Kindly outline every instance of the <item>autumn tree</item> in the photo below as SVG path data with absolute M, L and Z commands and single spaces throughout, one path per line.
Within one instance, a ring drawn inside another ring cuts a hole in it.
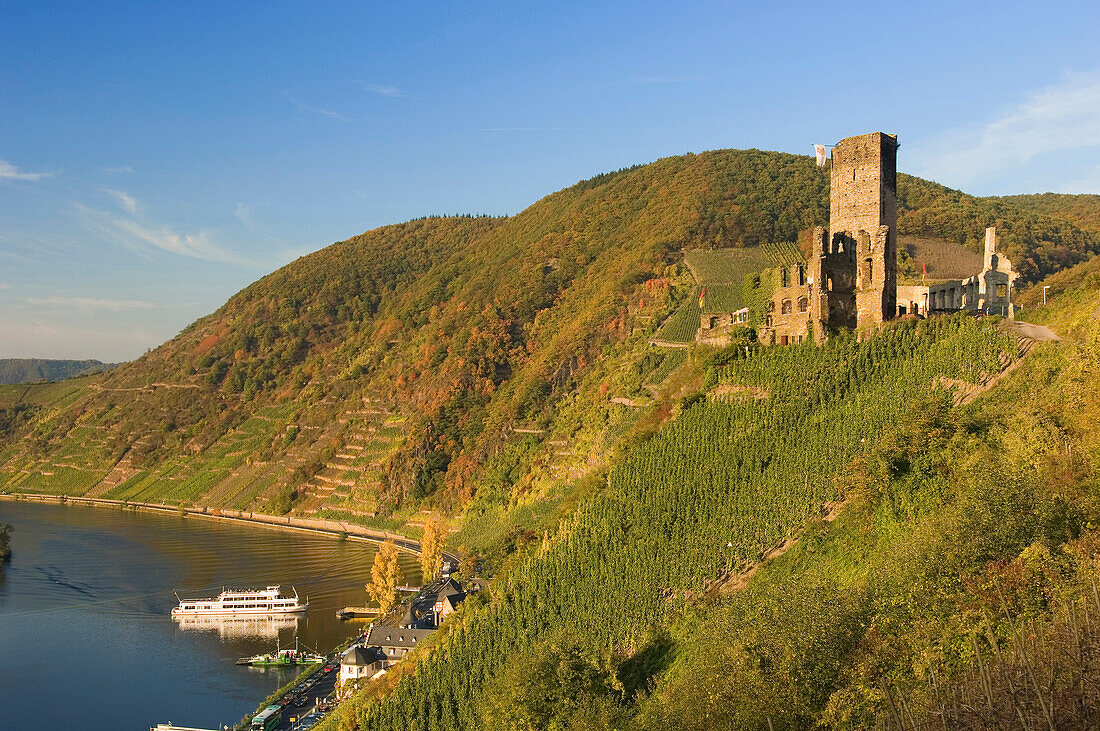
M 383 614 L 389 611 L 395 604 L 400 570 L 398 562 L 398 548 L 392 540 L 388 540 L 380 545 L 371 568 L 371 582 L 365 586 L 369 595 L 379 606 Z
M 421 545 L 420 563 L 424 583 L 429 582 L 436 574 L 440 568 L 447 531 L 445 524 L 433 516 L 425 525 Z

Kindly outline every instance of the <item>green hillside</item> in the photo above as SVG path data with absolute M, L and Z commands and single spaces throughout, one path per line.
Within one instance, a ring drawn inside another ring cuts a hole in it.
M 715 354 L 707 368 L 708 393 L 764 391 L 766 399 L 689 399 L 679 417 L 651 438 L 630 448 L 606 478 L 606 488 L 583 502 L 570 517 L 518 549 L 488 599 L 472 604 L 410 672 L 381 685 L 390 694 L 344 706 L 330 728 L 743 728 L 872 727 L 902 701 L 922 718 L 961 710 L 970 671 L 998 659 L 996 647 L 1012 647 L 1021 621 L 1033 632 L 1058 625 L 1070 605 L 1091 600 L 1100 543 L 1091 522 L 1100 514 L 1094 491 L 1100 449 L 1091 379 L 1100 338 L 1094 319 L 1074 346 L 1042 344 L 1017 368 L 1018 340 L 995 324 L 961 317 L 895 324 L 869 340 L 835 339 L 822 348 L 803 346 Z M 960 407 L 937 384 L 984 384 L 1004 369 L 1005 381 L 974 406 Z M 744 570 L 791 536 L 800 540 L 749 580 Z M 930 674 L 939 674 L 943 697 L 929 697 Z M 1046 372 L 1050 391 L 1034 388 L 1037 372 Z M 1065 724 L 1075 711 L 1069 703 L 1057 711 Z M 1057 689 L 1073 696 L 1072 676 Z M 1066 462 L 1065 439 L 1079 456 Z M 1091 290 L 1089 307 L 1100 305 L 1096 289 Z
M 1006 196 L 990 199 L 1008 204 L 1022 210 L 1028 211 L 1071 222 L 1082 230 L 1100 235 L 1100 195 L 1092 194 L 1068 194 L 1044 193 L 1034 194 Z
M 654 338 L 688 344 L 699 322 L 697 273 L 726 308 L 744 294 L 735 278 L 795 246 L 799 233 L 827 218 L 828 177 L 805 156 L 728 150 L 670 158 L 593 178 L 548 196 L 515 216 L 427 218 L 377 229 L 305 256 L 256 282 L 152 352 L 107 374 L 55 383 L 0 387 L 0 490 L 109 497 L 337 518 L 418 534 L 425 510 L 449 516 L 454 545 L 496 579 L 411 661 L 342 710 L 329 727 L 368 729 L 742 727 L 866 726 L 888 712 L 887 693 L 929 713 L 925 668 L 965 681 L 976 657 L 964 650 L 986 608 L 993 637 L 1004 638 L 1020 617 L 1057 624 L 1055 600 L 1077 601 L 1095 513 L 1090 494 L 1097 454 L 1090 409 L 1073 410 L 1096 360 L 1094 259 L 1050 278 L 1055 306 L 1027 310 L 1077 334 L 1062 344 L 1023 342 L 997 322 L 963 317 L 894 323 L 872 338 L 837 337 L 822 348 L 652 348 Z M 899 229 L 935 248 L 979 247 L 985 226 L 995 224 L 1026 283 L 1091 257 L 1100 237 L 1054 218 L 901 175 Z M 1050 581 L 1002 614 L 982 582 L 1016 580 L 1050 554 Z M 760 559 L 776 556 L 749 579 Z
M 898 174 L 898 234 L 938 238 L 965 246 L 973 251 L 980 252 L 984 241 L 984 228 L 997 225 L 1000 249 L 1012 261 L 1024 284 L 1030 284 L 1054 272 L 1082 261 L 1097 252 L 1097 233 L 1076 225 L 1071 221 L 1030 206 L 1017 206 L 1010 199 L 979 198 L 910 176 Z
M 572 729 L 881 728 L 903 707 L 913 723 L 985 728 L 1002 718 L 1009 729 L 1050 721 L 1056 728 L 1089 726 L 1096 710 L 1096 669 L 1062 641 L 1076 642 L 1084 654 L 1100 650 L 1100 639 L 1073 627 L 1100 616 L 1094 597 L 1100 557 L 1098 475 L 1100 440 L 1094 391 L 1100 331 L 1094 316 L 1100 297 L 1093 268 L 1042 312 L 1076 333 L 1072 342 L 1029 344 L 996 324 L 963 317 L 894 324 L 869 340 L 835 339 L 824 346 L 717 353 L 706 366 L 708 394 L 766 392 L 766 399 L 688 399 L 680 416 L 649 439 L 634 444 L 605 478 L 606 485 L 555 527 L 518 545 L 490 595 L 471 603 L 411 669 L 340 709 L 326 729 L 555 728 Z M 971 404 L 958 406 L 951 389 L 969 393 L 975 384 L 992 390 Z M 1043 687 L 1023 686 L 1028 671 L 1043 673 Z M 768 554 L 777 556 L 756 572 L 744 570 Z M 985 687 L 989 704 L 973 701 Z
M 0 390 L 4 439 L 0 444 L 0 484 L 7 490 L 56 492 L 332 516 L 399 528 L 424 506 L 457 514 L 482 491 L 498 505 L 562 494 L 561 474 L 585 474 L 607 462 L 606 442 L 625 427 L 615 397 L 644 403 L 674 367 L 645 353 L 652 337 L 688 344 L 698 323 L 698 290 L 683 260 L 695 257 L 700 276 L 713 282 L 708 297 L 723 308 L 743 304 L 737 279 L 827 216 L 828 177 L 806 157 L 750 150 L 726 150 L 670 158 L 593 178 L 548 196 L 512 218 L 427 218 L 368 232 L 301 258 L 243 290 L 169 342 L 57 401 L 50 386 Z M 901 230 L 912 234 L 976 247 L 986 224 L 997 223 L 1006 246 L 1026 278 L 1081 259 L 1097 248 L 1097 237 L 1067 224 L 902 175 L 899 184 Z M 513 428 L 543 430 L 533 446 L 509 437 Z M 494 460 L 509 464 L 507 485 L 487 466 Z M 573 445 L 568 451 L 549 445 L 564 438 Z

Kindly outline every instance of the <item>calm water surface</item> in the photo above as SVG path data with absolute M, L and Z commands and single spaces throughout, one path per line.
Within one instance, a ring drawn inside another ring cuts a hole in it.
M 362 629 L 362 622 L 340 623 L 334 612 L 343 606 L 363 603 L 374 550 L 370 544 L 213 521 L 103 508 L 0 502 L 0 522 L 12 524 L 12 560 L 0 570 L 0 729 L 146 729 L 158 722 L 215 728 L 235 723 L 295 674 L 291 669 L 258 669 L 234 665 L 236 658 L 299 643 L 325 652 Z M 184 596 L 214 596 L 225 586 L 258 587 L 277 583 L 308 596 L 310 607 L 306 617 L 253 621 L 232 620 L 179 623 L 168 615 L 177 602 L 173 590 Z M 420 578 L 415 556 L 402 554 L 403 581 L 416 584 Z

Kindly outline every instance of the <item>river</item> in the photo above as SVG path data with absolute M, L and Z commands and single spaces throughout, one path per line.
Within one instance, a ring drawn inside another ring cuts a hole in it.
M 293 669 L 258 669 L 234 665 L 236 658 L 295 644 L 325 652 L 362 629 L 363 621 L 341 622 L 334 617 L 337 608 L 365 602 L 364 588 L 375 552 L 373 544 L 230 523 L 109 508 L 0 501 L 0 522 L 12 524 L 12 560 L 0 570 L 0 729 L 146 729 L 160 722 L 211 728 L 231 727 L 275 689 L 294 677 Z M 260 587 L 275 583 L 309 597 L 309 612 L 301 619 L 180 625 L 169 615 L 180 596 L 214 596 L 224 587 Z M 415 584 L 421 579 L 416 557 L 402 552 L 403 581 Z

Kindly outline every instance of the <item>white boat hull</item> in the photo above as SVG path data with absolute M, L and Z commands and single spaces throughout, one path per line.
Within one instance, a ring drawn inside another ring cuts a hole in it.
M 182 610 L 177 607 L 172 609 L 171 616 L 265 616 L 275 614 L 289 614 L 306 612 L 309 604 L 301 604 L 292 607 L 267 609 L 216 609 Z

